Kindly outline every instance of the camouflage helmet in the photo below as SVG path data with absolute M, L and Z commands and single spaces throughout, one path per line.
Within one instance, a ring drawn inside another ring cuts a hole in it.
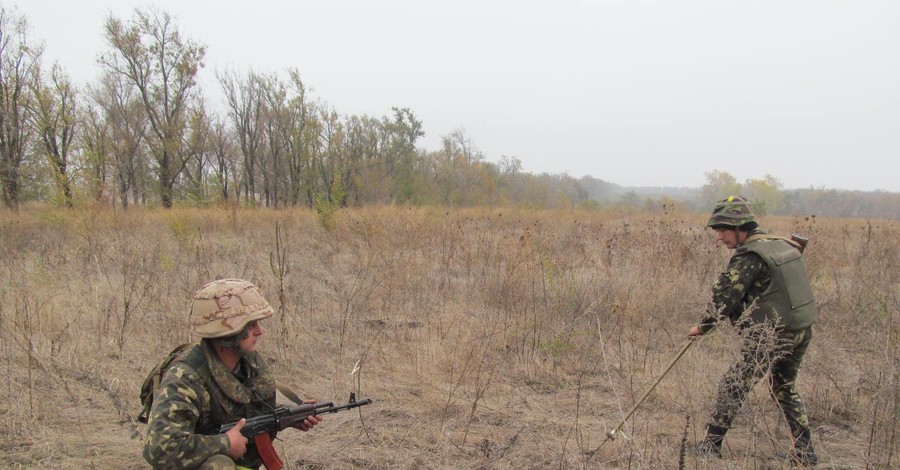
M 200 288 L 193 296 L 190 321 L 193 332 L 202 338 L 217 338 L 234 335 L 242 331 L 248 323 L 269 317 L 273 314 L 273 309 L 264 298 L 257 287 L 250 282 L 238 279 L 220 279 L 209 283 Z
M 730 196 L 717 202 L 715 205 L 706 227 L 726 226 L 736 228 L 740 227 L 747 223 L 756 222 L 750 203 L 747 199 L 741 196 Z

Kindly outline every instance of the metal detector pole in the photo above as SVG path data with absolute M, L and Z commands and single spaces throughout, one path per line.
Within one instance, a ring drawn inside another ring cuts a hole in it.
M 625 422 L 633 415 L 636 410 L 644 401 L 666 375 L 694 342 L 695 337 L 690 337 L 680 351 L 642 396 L 622 419 L 607 435 L 606 439 L 593 451 L 589 454 L 592 454 L 598 450 L 603 444 L 609 440 L 614 440 L 621 427 L 624 426 Z

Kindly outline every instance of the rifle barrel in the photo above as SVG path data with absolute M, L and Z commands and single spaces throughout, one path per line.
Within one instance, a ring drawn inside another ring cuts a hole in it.
M 316 414 L 335 413 L 343 410 L 350 409 L 358 407 L 372 403 L 374 401 L 368 398 L 361 400 L 355 401 L 342 405 L 334 406 L 330 406 L 326 409 L 321 410 L 321 413 Z

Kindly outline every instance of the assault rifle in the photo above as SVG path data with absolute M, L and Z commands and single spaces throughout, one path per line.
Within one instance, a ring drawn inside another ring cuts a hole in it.
M 252 439 L 267 470 L 280 470 L 285 464 L 277 454 L 272 443 L 272 438 L 275 433 L 301 422 L 308 417 L 330 413 L 335 413 L 369 404 L 374 401 L 370 398 L 356 400 L 355 393 L 351 392 L 348 403 L 341 405 L 336 405 L 332 402 L 314 403 L 288 407 L 284 406 L 278 407 L 269 413 L 247 419 L 245 424 L 241 430 L 241 434 L 247 438 Z M 236 426 L 237 421 L 220 426 L 219 433 L 224 433 Z

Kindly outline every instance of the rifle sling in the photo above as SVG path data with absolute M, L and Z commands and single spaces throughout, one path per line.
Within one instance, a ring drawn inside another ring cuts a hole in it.
M 278 391 L 287 398 L 294 403 L 298 405 L 303 405 L 303 400 L 299 396 L 288 387 L 281 383 L 276 382 L 275 386 Z

